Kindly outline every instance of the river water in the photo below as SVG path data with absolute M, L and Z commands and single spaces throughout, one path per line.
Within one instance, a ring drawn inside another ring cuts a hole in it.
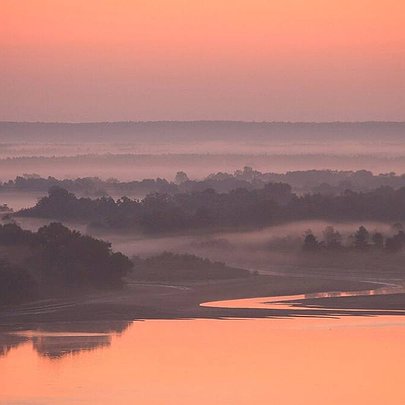
M 99 325 L 61 325 L 44 330 L 2 334 L 0 365 L 0 405 L 57 405 L 61 404 L 102 405 L 113 404 L 176 405 L 319 404 L 325 405 L 358 404 L 380 404 L 405 405 L 403 378 L 405 374 L 405 317 L 398 315 L 386 316 L 347 316 L 340 318 L 322 318 L 300 317 L 283 319 L 215 320 L 151 320 L 111 326 L 109 332 Z M 212 306 L 237 307 L 289 306 L 288 300 L 294 300 L 298 297 L 248 299 L 202 304 Z

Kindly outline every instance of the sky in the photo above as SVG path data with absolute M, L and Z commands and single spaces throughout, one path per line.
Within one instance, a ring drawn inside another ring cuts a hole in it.
M 405 120 L 405 1 L 396 0 L 153 0 L 0 0 L 0 120 L 21 121 L 74 121 L 174 120 L 314 121 L 330 121 Z

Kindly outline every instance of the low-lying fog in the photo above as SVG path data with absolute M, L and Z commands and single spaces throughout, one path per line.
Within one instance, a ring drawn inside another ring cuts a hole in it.
M 367 221 L 349 223 L 345 222 L 337 223 L 318 220 L 320 221 L 302 221 L 281 225 L 268 227 L 257 231 L 220 232 L 158 237 L 120 233 L 100 232 L 78 223 L 64 222 L 69 227 L 91 235 L 111 242 L 114 250 L 121 251 L 130 257 L 135 256 L 147 257 L 166 251 L 194 254 L 203 257 L 225 262 L 230 265 L 242 267 L 263 272 L 268 271 L 272 272 L 284 269 L 289 266 L 299 265 L 302 258 L 302 244 L 305 233 L 310 230 L 321 239 L 323 232 L 327 226 L 333 226 L 342 236 L 344 240 L 350 240 L 351 235 L 362 225 L 366 227 L 370 233 L 380 232 L 387 236 L 395 233 L 391 224 Z M 26 229 L 35 230 L 52 221 L 32 218 L 18 218 L 17 223 Z M 318 263 L 325 265 L 324 261 Z M 337 265 L 342 264 L 336 260 Z
M 40 192 L 31 192 L 33 191 L 28 192 L 20 191 L 16 192 L 2 191 L 0 195 L 0 205 L 6 204 L 10 208 L 16 211 L 26 208 L 30 208 L 36 204 L 40 198 L 44 197 L 44 193 Z
M 0 123 L 0 181 L 6 181 L 20 175 L 36 173 L 44 177 L 52 176 L 60 179 L 95 176 L 105 179 L 114 178 L 125 181 L 162 177 L 172 181 L 177 171 L 184 171 L 193 179 L 200 179 L 217 171 L 232 172 L 245 166 L 249 166 L 263 172 L 283 173 L 289 171 L 319 169 L 354 170 L 370 170 L 375 174 L 391 172 L 405 173 L 405 142 L 403 138 L 404 123 L 342 123 L 308 124 L 206 122 L 184 123 L 162 123 L 42 124 Z M 331 223 L 310 221 L 270 227 L 257 232 L 247 231 L 163 237 L 156 238 L 138 235 L 94 233 L 92 229 L 76 224 L 67 224 L 98 237 L 110 240 L 115 250 L 120 250 L 129 255 L 147 256 L 166 250 L 191 253 L 245 267 L 255 266 L 265 269 L 278 263 L 287 263 L 292 251 L 300 252 L 303 234 L 309 228 L 320 235 L 323 229 Z M 11 193 L 3 192 L 0 197 L 0 204 L 7 204 L 15 210 L 33 206 L 42 193 Z M 339 232 L 346 236 L 354 232 L 359 225 L 364 225 L 371 231 L 378 230 L 386 234 L 391 233 L 390 224 L 376 223 L 333 224 Z M 35 228 L 46 221 L 17 219 L 24 227 Z
M 172 154 L 191 154 L 200 153 L 258 155 L 256 154 L 285 155 L 316 154 L 339 155 L 355 155 L 359 154 L 366 155 L 396 157 L 403 156 L 405 149 L 405 142 L 394 140 L 376 142 L 375 140 L 358 140 L 342 142 L 337 139 L 332 141 L 319 139 L 315 140 L 290 141 L 258 139 L 250 139 L 244 140 L 238 139 L 227 142 L 220 140 L 208 140 L 202 139 L 197 142 L 193 141 L 188 142 L 170 141 L 148 142 L 142 141 L 122 143 L 118 142 L 83 142 L 77 143 L 73 142 L 59 143 L 28 143 L 0 142 L 0 158 L 31 157 L 55 157 L 100 154 L 124 154 L 147 155 Z
M 122 180 L 136 180 L 159 177 L 172 178 L 177 171 L 184 170 L 193 178 L 201 178 L 216 171 L 233 171 L 245 166 L 251 166 L 258 170 L 266 172 L 271 171 L 279 173 L 294 170 L 325 169 L 350 170 L 370 170 L 377 174 L 391 171 L 405 173 L 405 141 L 403 137 L 405 123 L 254 123 L 232 122 L 171 122 L 70 124 L 12 123 L 0 123 L 0 180 L 4 181 L 26 173 L 35 173 L 47 177 L 69 178 L 95 176 L 105 179 L 113 177 Z

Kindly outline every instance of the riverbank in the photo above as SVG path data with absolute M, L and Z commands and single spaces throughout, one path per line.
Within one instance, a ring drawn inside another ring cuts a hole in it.
M 367 315 L 364 309 L 373 309 L 370 315 L 387 315 L 392 310 L 405 309 L 405 294 L 396 294 L 394 306 L 390 296 L 370 297 L 355 297 L 318 299 L 316 304 L 329 308 L 327 311 L 314 308 L 296 310 L 254 309 L 208 308 L 199 306 L 203 302 L 246 298 L 303 294 L 330 291 L 351 291 L 371 289 L 383 286 L 383 282 L 362 281 L 354 279 L 339 279 L 335 277 L 272 275 L 260 275 L 248 278 L 232 280 L 179 283 L 174 284 L 129 282 L 122 290 L 60 299 L 43 300 L 11 308 L 0 309 L 0 330 L 36 328 L 38 325 L 58 322 L 115 321 L 128 321 L 150 319 L 180 319 L 201 318 L 210 319 L 233 318 L 248 318 L 310 316 L 346 316 L 345 309 L 351 309 L 350 315 Z M 358 314 L 353 309 L 364 308 Z

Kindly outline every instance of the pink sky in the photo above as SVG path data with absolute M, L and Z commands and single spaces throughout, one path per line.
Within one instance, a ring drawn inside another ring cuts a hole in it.
M 405 120 L 405 2 L 401 0 L 370 1 L 350 0 L 329 1 L 321 0 L 208 0 L 202 1 L 180 0 L 2 0 L 0 15 L 0 120 L 58 121 L 170 120 L 216 119 L 251 120 L 327 121 L 334 120 Z

